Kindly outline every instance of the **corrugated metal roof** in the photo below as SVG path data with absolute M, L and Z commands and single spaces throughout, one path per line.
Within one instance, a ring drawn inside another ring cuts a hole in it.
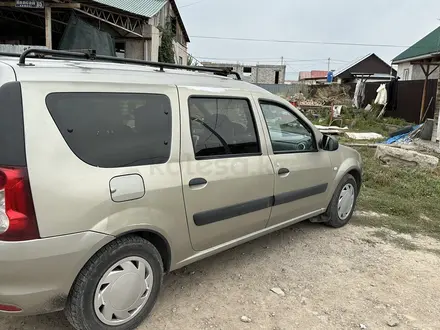
M 109 6 L 120 9 L 133 14 L 143 16 L 148 18 L 152 17 L 158 13 L 168 1 L 166 0 L 93 0 L 96 2 Z
M 433 53 L 438 53 L 440 50 L 440 27 L 439 27 L 423 38 L 416 43 L 412 46 L 393 59 L 393 62 L 397 62 L 418 57 L 425 55 L 430 55 Z
M 328 72 L 327 71 L 319 70 L 313 70 L 310 72 L 304 72 L 304 71 L 299 73 L 299 80 L 316 79 L 326 79 L 327 77 Z
M 317 70 L 312 70 L 311 73 L 311 78 L 314 79 L 318 79 L 327 78 L 328 72 L 329 71 Z

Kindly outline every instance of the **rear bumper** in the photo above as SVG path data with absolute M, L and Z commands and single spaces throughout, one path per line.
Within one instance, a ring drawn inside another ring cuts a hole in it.
M 23 242 L 0 242 L 0 304 L 18 306 L 23 311 L 10 314 L 27 315 L 48 313 L 63 309 L 71 287 L 78 273 L 91 256 L 103 246 L 112 240 L 112 236 L 91 232 L 86 232 L 75 234 Z

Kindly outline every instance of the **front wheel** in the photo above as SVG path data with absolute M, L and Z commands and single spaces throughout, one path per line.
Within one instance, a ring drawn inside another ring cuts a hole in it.
M 339 228 L 344 226 L 351 220 L 355 207 L 358 194 L 358 186 L 356 181 L 352 175 L 347 174 L 341 181 L 336 190 L 331 201 L 327 211 L 327 215 L 328 219 L 325 223 L 327 225 L 335 228 Z
M 78 276 L 69 295 L 65 311 L 67 318 L 74 328 L 78 330 L 102 330 L 106 329 L 123 330 L 132 330 L 139 326 L 152 310 L 162 285 L 163 267 L 161 256 L 155 247 L 145 239 L 135 236 L 126 236 L 113 241 L 98 252 L 84 267 Z

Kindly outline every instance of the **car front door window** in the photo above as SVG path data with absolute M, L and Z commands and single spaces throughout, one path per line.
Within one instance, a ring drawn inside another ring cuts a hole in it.
M 301 122 L 297 116 L 285 108 L 272 103 L 266 103 L 262 102 L 261 107 L 269 132 L 274 153 L 299 152 L 309 152 L 316 151 L 316 147 L 313 135 L 309 128 L 305 124 Z

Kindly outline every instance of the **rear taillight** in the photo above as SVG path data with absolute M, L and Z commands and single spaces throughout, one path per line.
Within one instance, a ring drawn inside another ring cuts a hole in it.
M 13 305 L 8 305 L 0 304 L 0 311 L 7 312 L 21 312 L 22 310 L 21 308 Z
M 29 182 L 26 168 L 0 168 L 0 241 L 20 241 L 31 240 L 40 238 L 36 218 Z

